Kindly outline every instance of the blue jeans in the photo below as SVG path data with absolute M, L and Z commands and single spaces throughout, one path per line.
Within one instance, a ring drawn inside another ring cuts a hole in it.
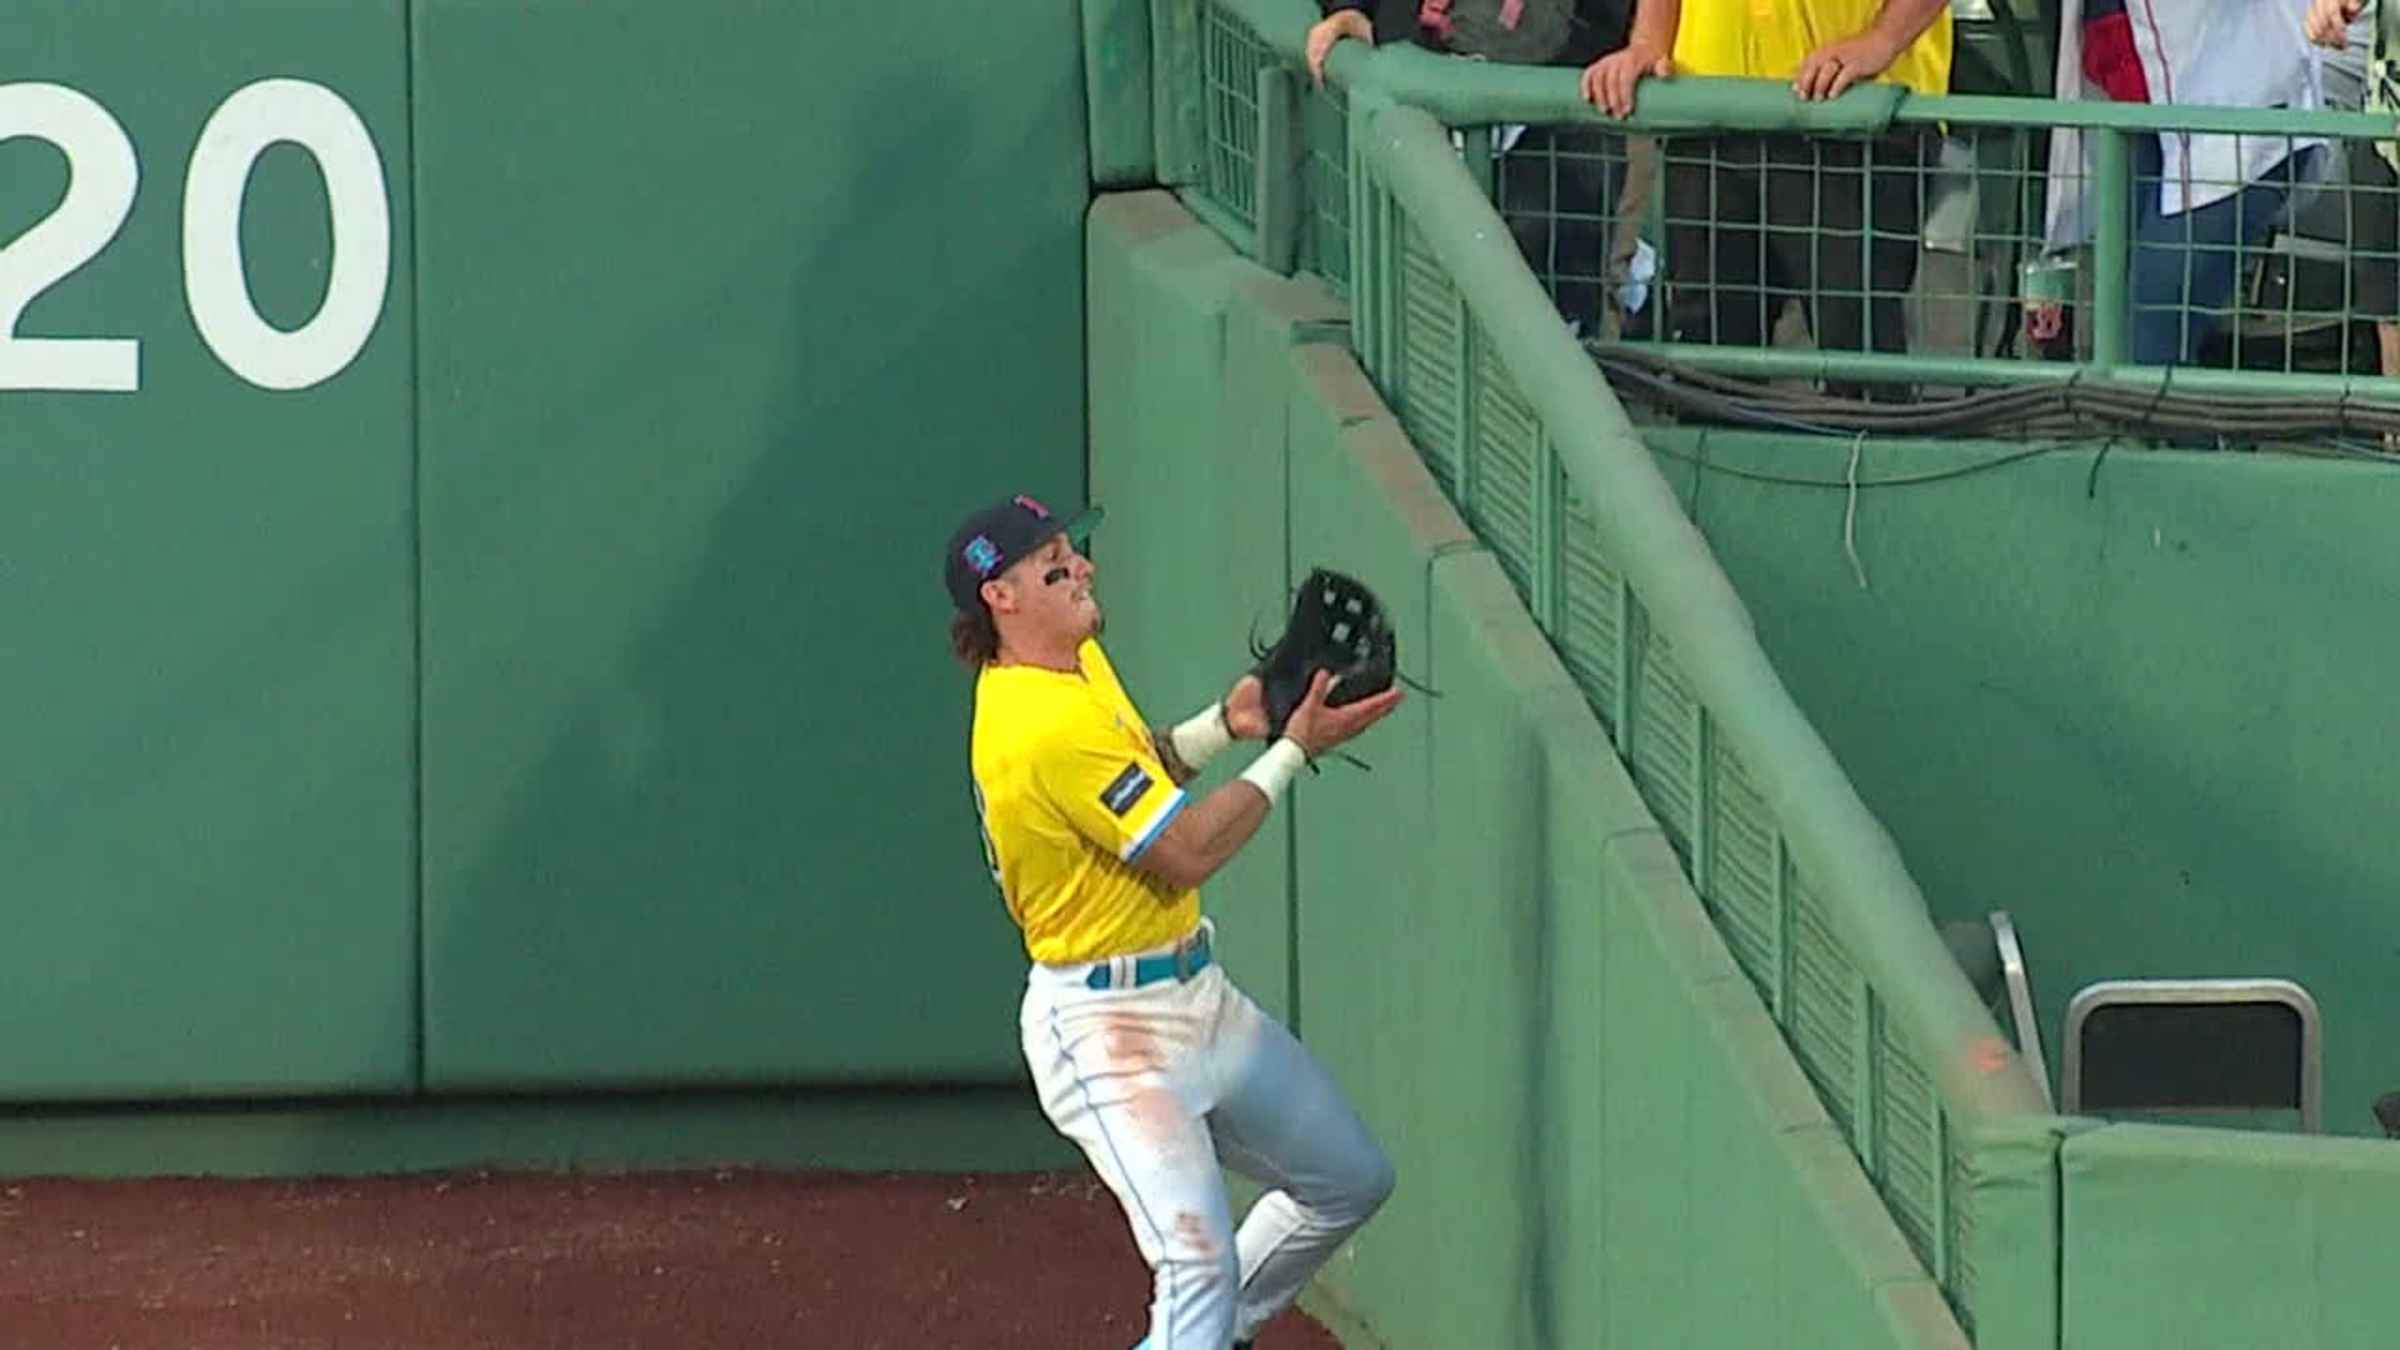
M 2222 316 L 2212 312 L 2225 306 L 2238 286 L 2243 252 L 2259 246 L 2282 215 L 2294 181 L 2304 175 L 2316 149 L 2285 158 L 2231 197 L 2171 216 L 2162 215 L 2162 152 L 2157 136 L 2143 135 L 2134 138 L 2134 233 L 2129 325 L 2131 360 L 2140 365 L 2190 365 L 2222 325 Z

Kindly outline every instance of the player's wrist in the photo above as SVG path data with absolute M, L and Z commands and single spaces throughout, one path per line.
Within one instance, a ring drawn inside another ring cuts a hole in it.
M 1185 766 L 1196 772 L 1210 759 L 1228 747 L 1235 739 L 1222 702 L 1216 702 L 1169 730 L 1170 745 Z
M 1297 775 L 1310 761 L 1311 757 L 1301 743 L 1288 736 L 1276 740 L 1239 774 L 1242 780 L 1250 783 L 1265 796 L 1269 805 L 1275 804 Z

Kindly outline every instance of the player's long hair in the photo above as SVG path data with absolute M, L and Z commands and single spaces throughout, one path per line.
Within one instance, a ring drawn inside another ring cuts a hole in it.
M 987 607 L 979 605 L 972 612 L 962 611 L 954 614 L 950 626 L 950 644 L 954 657 L 970 671 L 979 671 L 996 660 L 999 652 L 999 637 L 994 619 Z

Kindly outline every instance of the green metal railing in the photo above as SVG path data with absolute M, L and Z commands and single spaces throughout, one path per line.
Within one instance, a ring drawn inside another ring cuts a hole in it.
M 1338 293 L 1348 294 L 1351 271 L 1351 184 L 1348 143 L 1348 98 L 1337 84 L 1310 93 L 1304 105 L 1301 131 L 1306 163 L 1302 189 L 1307 220 L 1300 265 L 1326 279 Z
M 1347 290 L 1350 267 L 1350 167 L 1347 95 L 1337 83 L 1315 88 L 1239 14 L 1219 4 L 1202 4 L 1198 13 L 1197 33 L 1201 52 L 1203 122 L 1209 130 L 1199 183 L 1185 199 L 1260 262 L 1286 274 L 1298 267 L 1324 277 L 1338 292 Z
M 1970 1330 L 1977 1319 L 1977 1253 L 1965 1182 L 1970 1134 L 1980 1122 L 2044 1113 L 2045 1097 L 1941 944 L 1896 850 L 1773 673 L 1732 590 L 1489 199 L 1496 159 L 1508 153 L 1480 128 L 1510 119 L 1515 78 L 1559 73 L 1442 69 L 1442 81 L 1405 89 L 1413 108 L 1360 74 L 1364 53 L 1338 50 L 1333 69 L 1343 102 L 1309 91 L 1296 59 L 1314 8 L 1296 0 L 1222 0 L 1201 4 L 1210 120 L 1254 115 L 1249 154 L 1208 155 L 1209 176 L 1185 194 L 1265 263 L 1302 256 L 1348 287 L 1354 348 L 1440 482 L 1499 560 L 1608 730 L 1708 911 L 1897 1223 Z M 1401 72 L 1464 64 L 1392 51 L 1376 61 Z M 1306 170 L 1262 168 L 1261 146 Z M 1293 114 L 1300 101 L 1323 99 L 1317 117 Z
M 1830 104 L 1803 104 L 1769 82 L 1683 79 L 1645 84 L 1635 118 L 1609 120 L 1580 99 L 1574 71 L 1505 67 L 1396 48 L 1374 54 L 1347 42 L 1335 48 L 1333 88 L 1351 83 L 1428 112 L 1449 128 L 1478 188 L 1494 200 L 1544 288 L 1596 347 L 1743 378 L 1955 388 L 2108 384 L 2199 396 L 2298 399 L 2344 406 L 2400 405 L 2400 380 L 2386 378 L 2376 325 L 2400 320 L 2400 186 L 2375 148 L 2394 137 L 2393 118 L 2352 112 L 2167 107 L 1986 97 L 1929 98 L 1871 86 Z M 1261 186 L 1277 173 L 1256 160 L 1261 78 L 1306 87 L 1294 55 L 1315 9 L 1296 0 L 1207 0 L 1198 7 L 1209 63 L 1207 124 L 1227 130 L 1188 196 L 1241 222 L 1246 248 L 1285 258 L 1256 233 Z M 2238 248 L 2187 237 L 2192 213 L 2167 218 L 2144 243 L 2133 201 L 2183 181 L 2139 162 L 2161 131 L 2269 142 L 2296 157 L 2282 208 L 2249 210 L 2258 237 Z M 1347 157 L 1339 111 L 1306 117 L 1290 144 L 1309 169 L 1264 193 L 1291 197 L 1270 227 L 1309 219 L 1311 258 L 1328 258 L 1321 220 L 1342 201 L 1323 180 Z M 2054 253 L 2044 244 L 2045 202 L 2060 190 L 2083 195 L 2092 228 L 2081 247 Z M 2169 366 L 2138 359 L 2137 328 L 2217 330 Z M 2220 304 L 2193 304 L 2184 293 L 2218 259 L 2232 264 L 2235 288 Z M 2089 139 L 2092 165 L 2047 171 L 2055 128 Z M 1639 311 L 1622 303 L 1634 253 L 1644 245 L 1652 268 Z M 2168 292 L 2139 301 L 2130 292 L 2137 265 L 2168 277 Z M 1775 195 L 1769 210 L 1739 199 Z
M 1933 933 L 1924 902 L 1889 841 L 1771 671 L 1736 597 L 1578 347 L 1565 334 L 1458 156 L 1442 154 L 1445 133 L 1422 112 L 1390 105 L 1375 110 L 1359 165 L 1367 217 L 1357 242 L 1358 347 L 1433 472 L 1508 574 L 1605 726 L 1716 925 L 1902 1230 L 1967 1324 L 1974 1318 L 1975 1253 L 1963 1184 L 1965 1128 L 1976 1119 L 2043 1110 L 2043 1097 Z

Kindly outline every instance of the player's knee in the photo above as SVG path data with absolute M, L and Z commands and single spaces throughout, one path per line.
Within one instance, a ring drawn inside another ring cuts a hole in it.
M 1352 1227 L 1362 1224 L 1380 1210 L 1396 1187 L 1397 1178 L 1394 1166 L 1380 1148 L 1370 1145 L 1367 1153 L 1358 1160 L 1358 1166 L 1342 1189 L 1338 1203 L 1342 1220 Z
M 1360 1189 L 1360 1197 L 1363 1202 L 1361 1218 L 1369 1217 L 1380 1210 L 1395 1190 L 1397 1182 L 1396 1170 L 1387 1156 L 1379 1148 L 1374 1152 L 1373 1162 Z
M 1211 1291 L 1225 1295 L 1229 1304 L 1238 1292 L 1241 1278 L 1238 1251 L 1232 1242 L 1228 1240 L 1221 1253 L 1208 1259 L 1205 1263 L 1195 1262 L 1193 1272 Z
M 1238 1248 L 1231 1228 L 1219 1228 L 1192 1214 L 1180 1217 L 1168 1235 L 1159 1269 L 1163 1288 L 1171 1276 L 1175 1288 L 1199 1292 L 1238 1287 L 1240 1277 Z

